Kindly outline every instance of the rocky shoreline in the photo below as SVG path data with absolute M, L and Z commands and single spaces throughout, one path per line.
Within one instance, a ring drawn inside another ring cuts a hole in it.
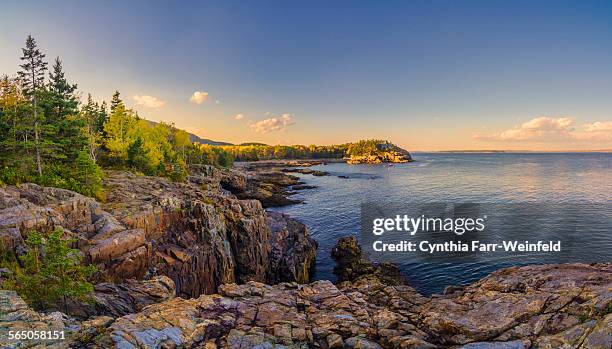
M 612 264 L 585 265 L 581 264 L 530 266 L 500 270 L 469 286 L 448 288 L 445 294 L 425 298 L 408 285 L 393 264 L 373 264 L 363 256 L 355 238 L 342 238 L 332 252 L 339 282 L 336 286 L 327 280 L 309 283 L 317 247 L 306 226 L 286 215 L 265 211 L 265 207 L 294 204 L 291 194 L 305 184 L 289 173 L 321 162 L 268 162 L 245 164 L 234 170 L 221 170 L 208 166 L 192 166 L 188 183 L 174 183 L 161 178 L 140 176 L 126 172 L 108 172 L 105 181 L 107 200 L 102 203 L 69 191 L 30 184 L 0 188 L 0 242 L 17 253 L 23 251 L 24 238 L 30 230 L 48 231 L 61 226 L 75 238 L 87 261 L 98 265 L 93 303 L 71 303 L 68 316 L 58 312 L 39 313 L 32 310 L 12 291 L 0 291 L 0 329 L 64 329 L 68 336 L 67 342 L 29 341 L 19 344 L 0 335 L 0 347 L 14 348 L 41 346 L 83 348 L 173 348 L 177 347 L 226 348 L 441 348 L 612 348 Z

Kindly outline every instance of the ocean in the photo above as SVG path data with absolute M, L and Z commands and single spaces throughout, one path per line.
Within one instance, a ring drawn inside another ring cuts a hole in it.
M 329 176 L 316 177 L 311 175 L 297 174 L 303 181 L 318 188 L 300 191 L 295 197 L 302 199 L 305 203 L 272 209 L 291 215 L 306 224 L 319 245 L 314 279 L 336 280 L 333 271 L 334 263 L 329 253 L 339 237 L 350 235 L 359 236 L 361 204 L 365 202 L 375 203 L 398 202 L 413 204 L 426 203 L 448 203 L 515 204 L 534 203 L 567 205 L 582 204 L 595 210 L 603 207 L 608 211 L 603 219 L 604 230 L 599 216 L 598 229 L 589 232 L 590 222 L 580 222 L 580 227 L 586 229 L 585 234 L 592 234 L 599 247 L 599 256 L 612 262 L 612 218 L 609 213 L 612 202 L 612 154 L 606 153 L 413 153 L 414 162 L 402 164 L 384 165 L 350 165 L 343 163 L 331 163 L 310 168 L 330 172 Z M 541 262 L 536 258 L 502 258 L 495 261 L 451 263 L 400 263 L 400 268 L 412 286 L 425 295 L 442 292 L 446 286 L 469 284 L 503 267 Z

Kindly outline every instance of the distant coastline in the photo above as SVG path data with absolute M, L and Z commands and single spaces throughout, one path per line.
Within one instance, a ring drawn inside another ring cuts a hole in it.
M 470 153 L 483 154 L 490 153 L 494 154 L 503 153 L 612 153 L 612 149 L 596 149 L 594 150 L 535 150 L 439 150 L 435 151 L 435 150 L 430 151 L 422 150 L 411 151 L 411 153 L 452 153 Z

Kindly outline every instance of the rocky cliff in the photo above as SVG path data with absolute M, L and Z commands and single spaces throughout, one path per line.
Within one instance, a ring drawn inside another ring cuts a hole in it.
M 128 279 L 143 279 L 158 275 L 168 276 L 174 282 L 177 295 L 184 297 L 196 297 L 202 294 L 215 293 L 220 284 L 253 281 L 272 283 L 281 280 L 285 281 L 308 282 L 310 266 L 314 263 L 315 242 L 311 239 L 305 226 L 287 216 L 274 216 L 270 220 L 259 201 L 237 198 L 227 190 L 246 186 L 246 179 L 238 173 L 203 166 L 193 171 L 187 183 L 174 183 L 162 178 L 141 176 L 126 172 L 108 172 L 105 181 L 107 202 L 101 203 L 70 191 L 30 184 L 0 188 L 0 239 L 4 247 L 20 254 L 24 249 L 24 239 L 31 230 L 48 231 L 60 227 L 79 240 L 77 245 L 88 261 L 98 266 L 100 273 L 96 276 L 99 281 L 123 282 Z M 292 244 L 282 243 L 282 239 L 290 239 Z
M 355 279 L 335 285 L 327 281 L 318 281 L 310 284 L 284 283 L 272 286 L 252 281 L 242 285 L 228 284 L 219 287 L 219 293 L 192 299 L 176 298 L 147 306 L 137 313 L 114 319 L 104 316 L 79 323 L 57 314 L 42 315 L 29 310 L 15 294 L 7 291 L 0 291 L 0 325 L 2 329 L 33 326 L 63 328 L 70 333 L 70 347 L 167 348 L 183 347 L 216 348 L 395 348 L 459 348 L 470 349 L 545 348 L 612 348 L 612 264 L 568 264 L 531 266 L 499 270 L 478 282 L 442 295 L 423 297 L 410 286 L 395 282 L 386 283 L 375 273 L 364 273 Z M 351 265 L 350 259 L 362 266 L 364 259 L 350 241 L 344 241 L 344 245 L 337 248 L 336 256 L 359 256 L 345 260 L 345 266 Z M 352 251 L 341 251 L 345 247 Z M 374 272 L 379 266 L 372 266 Z
M 227 171 L 201 166 L 192 169 L 188 183 L 173 183 L 160 178 L 145 177 L 123 172 L 109 172 L 106 179 L 107 202 L 101 203 L 69 191 L 32 185 L 0 188 L 0 240 L 3 247 L 22 254 L 25 235 L 34 228 L 45 232 L 60 226 L 78 239 L 78 248 L 101 270 L 91 304 L 70 304 L 70 317 L 58 312 L 39 313 L 32 310 L 12 291 L 0 290 L 0 348 L 40 347 L 73 348 L 277 348 L 463 348 L 467 349 L 490 348 L 612 348 L 612 264 L 578 264 L 526 266 L 500 270 L 469 286 L 448 288 L 445 294 L 425 298 L 407 284 L 393 264 L 373 264 L 363 255 L 355 238 L 342 238 L 331 253 L 337 264 L 335 271 L 340 282 L 335 285 L 328 281 L 308 282 L 316 248 L 304 225 L 282 214 L 265 212 L 259 201 L 238 198 L 273 177 L 285 182 L 287 176 Z M 65 331 L 67 339 L 62 341 L 34 340 L 10 341 L 5 334 L 8 330 L 44 329 Z

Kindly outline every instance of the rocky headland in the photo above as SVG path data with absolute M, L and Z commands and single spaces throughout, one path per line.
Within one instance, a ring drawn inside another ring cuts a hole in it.
M 221 170 L 208 166 L 193 166 L 187 183 L 174 183 L 161 178 L 141 176 L 126 172 L 108 172 L 105 181 L 107 200 L 101 203 L 70 191 L 29 184 L 0 188 L 0 242 L 19 255 L 24 249 L 24 239 L 31 230 L 48 231 L 61 226 L 74 238 L 87 261 L 99 267 L 91 303 L 72 302 L 67 315 L 57 311 L 35 312 L 13 291 L 0 290 L 0 333 L 24 329 L 65 330 L 67 341 L 32 340 L 17 342 L 0 335 L 0 348 L 46 347 L 69 348 L 349 348 L 612 348 L 612 264 L 576 264 L 527 266 L 500 270 L 469 286 L 449 287 L 443 294 L 425 297 L 408 285 L 395 265 L 371 263 L 363 254 L 355 238 L 342 238 L 332 252 L 339 282 L 310 281 L 316 246 L 304 225 L 286 215 L 265 211 L 264 206 L 280 205 L 299 180 L 274 166 L 255 165 L 247 169 Z
M 404 163 L 414 161 L 408 151 L 386 141 L 360 141 L 349 146 L 345 159 L 348 164 L 369 164 L 392 163 Z

